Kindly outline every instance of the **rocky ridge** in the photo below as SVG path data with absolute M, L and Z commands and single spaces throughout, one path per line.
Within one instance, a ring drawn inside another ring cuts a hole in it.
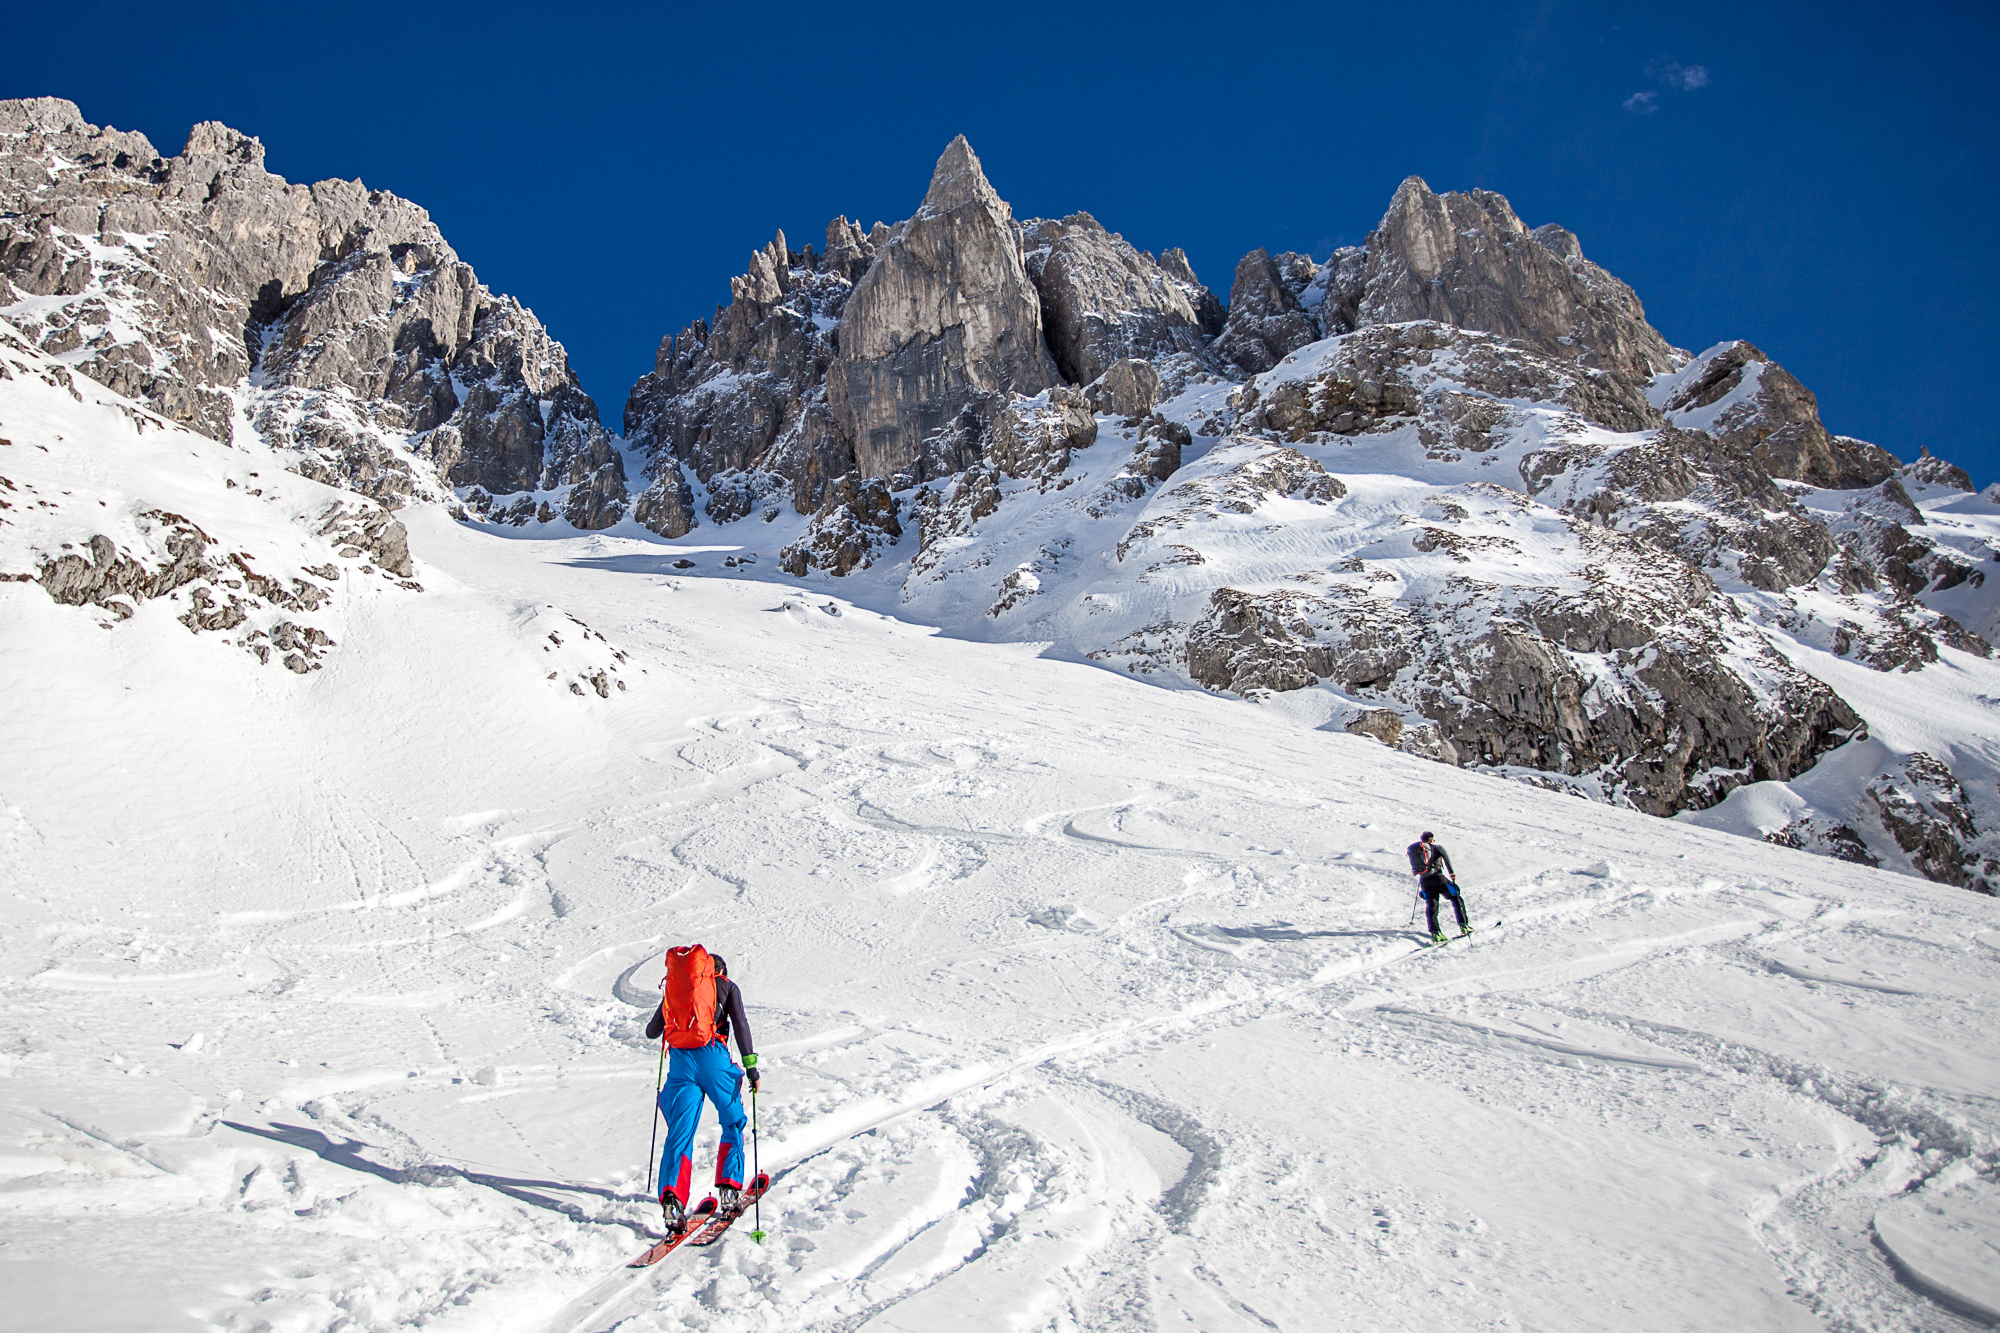
M 352 180 L 294 185 L 265 170 L 262 143 L 214 122 L 194 126 L 180 155 L 163 159 L 142 135 L 90 125 L 69 101 L 41 98 L 0 102 L 0 316 L 57 361 L 218 442 L 251 431 L 288 455 L 291 470 L 394 507 L 415 499 L 454 502 L 459 489 L 473 511 L 518 522 L 561 517 L 581 528 L 602 528 L 622 517 L 626 504 L 623 461 L 557 344 L 519 302 L 492 294 L 458 257 L 420 207 Z
M 800 330 L 796 351 L 757 362 L 706 354 L 701 325 L 680 378 L 651 377 L 641 426 L 706 411 L 708 422 L 755 422 L 756 447 L 719 462 L 694 431 L 647 440 L 662 477 L 689 468 L 711 522 L 734 523 L 781 493 L 812 521 L 781 553 L 793 576 L 888 579 L 907 614 L 983 637 L 1048 640 L 1132 674 L 1263 698 L 1311 690 L 1334 725 L 1442 762 L 1469 765 L 1666 815 L 1733 809 L 1731 793 L 1799 783 L 1866 753 L 1879 773 L 1762 835 L 1982 888 L 2000 880 L 2000 809 L 1935 755 L 1891 752 L 1813 661 L 1814 652 L 1880 672 L 1920 672 L 1956 652 L 1984 658 L 2000 617 L 1983 597 L 1988 550 L 1924 518 L 1967 483 L 1928 454 L 1913 464 L 1824 428 L 1809 390 L 1748 342 L 1680 352 L 1649 326 L 1638 298 L 1555 225 L 1529 229 L 1497 193 L 1440 194 L 1407 179 L 1367 241 L 1322 260 L 1254 251 L 1237 266 L 1226 316 L 1176 252 L 1143 256 L 1085 213 L 1008 227 L 1005 207 L 961 141 L 947 150 L 918 219 L 862 234 L 842 218 L 829 231 L 829 256 L 767 250 L 715 323 Z M 855 292 L 914 285 L 908 308 L 933 312 L 953 293 L 994 292 L 992 309 L 952 327 L 986 330 L 974 356 L 932 315 L 893 328 Z M 856 448 L 856 386 L 899 406 L 865 427 L 890 446 Z M 1046 367 L 1021 349 L 1034 327 L 1021 276 L 1037 294 Z M 977 217 L 951 229 L 927 224 L 966 207 Z
M 627 441 L 648 458 L 648 484 L 634 504 L 634 517 L 654 531 L 674 538 L 701 523 L 775 517 L 780 504 L 841 530 L 800 544 L 794 558 L 820 569 L 813 551 L 858 551 L 852 496 L 828 488 L 847 473 L 901 491 L 1003 458 L 1011 476 L 1090 433 L 1072 421 L 1064 445 L 1051 446 L 1040 429 L 1023 430 L 1034 399 L 1062 412 L 1069 389 L 1084 391 L 1073 403 L 1145 415 L 1159 391 L 1161 363 L 1177 380 L 1211 368 L 1205 341 L 1222 328 L 1222 307 L 1175 249 L 1156 257 L 1140 252 L 1087 214 L 1017 223 L 962 136 L 942 153 L 917 213 L 902 223 L 862 229 L 842 215 L 828 225 L 824 250 L 790 248 L 783 234 L 752 255 L 746 274 L 731 280 L 731 302 L 661 341 L 653 371 L 634 385 L 624 417 Z

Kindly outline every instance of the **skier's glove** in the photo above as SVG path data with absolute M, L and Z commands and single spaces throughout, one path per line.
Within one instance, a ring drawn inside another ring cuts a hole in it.
M 744 1062 L 745 1071 L 753 1091 L 757 1090 L 760 1080 L 760 1072 L 758 1068 L 758 1057 L 753 1053 L 744 1056 Z

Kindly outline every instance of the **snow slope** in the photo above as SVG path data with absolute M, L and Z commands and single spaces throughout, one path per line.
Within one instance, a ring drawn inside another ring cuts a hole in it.
M 1966 1328 L 1990 1307 L 2000 1043 L 1984 1013 L 2000 990 L 2000 907 L 1992 899 L 1429 763 L 1296 716 L 1040 655 L 1038 646 L 952 639 L 714 549 L 630 530 L 553 541 L 510 537 L 406 510 L 419 593 L 357 570 L 336 582 L 319 670 L 287 672 L 145 600 L 124 617 L 0 582 L 1 921 L 0 1329 L 711 1329 Z M 641 1036 L 664 946 L 696 938 L 730 958 L 767 1061 L 760 1115 L 768 1236 L 624 1271 L 658 1220 L 642 1170 L 655 1054 Z M 122 439 L 115 402 L 81 418 L 134 515 L 173 502 L 222 547 L 324 558 L 296 521 L 319 498 L 289 476 L 277 501 L 225 483 L 264 459 L 169 429 Z M 90 501 L 90 455 L 56 449 L 58 385 L 0 383 L 0 473 Z M 1482 933 L 1435 954 L 1416 948 L 1402 846 L 1427 827 L 1451 847 Z M 0 536 L 16 569 L 28 520 L 9 509 Z M 568 688 L 612 667 L 625 688 Z

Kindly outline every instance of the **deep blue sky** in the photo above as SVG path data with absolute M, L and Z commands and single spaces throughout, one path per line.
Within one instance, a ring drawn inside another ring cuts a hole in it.
M 833 214 L 893 222 L 912 212 L 943 144 L 964 131 L 1019 217 L 1087 210 L 1144 249 L 1184 246 L 1202 278 L 1226 295 L 1235 260 L 1254 246 L 1325 253 L 1364 238 L 1407 173 L 1439 188 L 1503 191 L 1529 225 L 1557 221 L 1578 233 L 1588 255 L 1633 285 L 1667 338 L 1692 350 L 1732 336 L 1753 339 L 1818 393 L 1827 425 L 1912 457 L 1921 443 L 1967 467 L 1981 485 L 2000 478 L 1990 318 L 2000 294 L 2000 209 L 1993 74 L 2000 51 L 2000 5 L 1437 3 L 1429 5 L 813 5 L 139 5 L 98 2 L 15 10 L 0 58 L 0 96 L 64 95 L 96 123 L 141 130 L 172 154 L 194 121 L 216 118 L 264 139 L 270 168 L 295 180 L 352 176 L 420 202 L 489 286 L 523 299 L 556 334 L 611 425 L 662 336 L 727 299 L 727 280 L 776 229 L 818 245 Z

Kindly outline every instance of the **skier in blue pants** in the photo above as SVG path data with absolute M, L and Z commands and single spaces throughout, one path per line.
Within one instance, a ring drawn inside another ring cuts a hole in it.
M 715 1038 L 708 1046 L 670 1049 L 668 1071 L 658 1105 L 667 1125 L 666 1146 L 660 1162 L 659 1195 L 670 1229 L 684 1227 L 693 1174 L 692 1149 L 705 1097 L 715 1105 L 723 1132 L 714 1176 L 717 1198 L 706 1200 L 696 1212 L 726 1211 L 735 1204 L 744 1180 L 743 1129 L 747 1121 L 739 1090 L 746 1074 L 754 1090 L 761 1078 L 740 990 L 728 977 L 724 959 L 713 957 L 716 974 Z M 648 1039 L 658 1039 L 664 1029 L 663 1011 L 656 1011 L 647 1029 Z M 745 1067 L 739 1068 L 731 1058 L 726 1044 L 733 1031 Z

